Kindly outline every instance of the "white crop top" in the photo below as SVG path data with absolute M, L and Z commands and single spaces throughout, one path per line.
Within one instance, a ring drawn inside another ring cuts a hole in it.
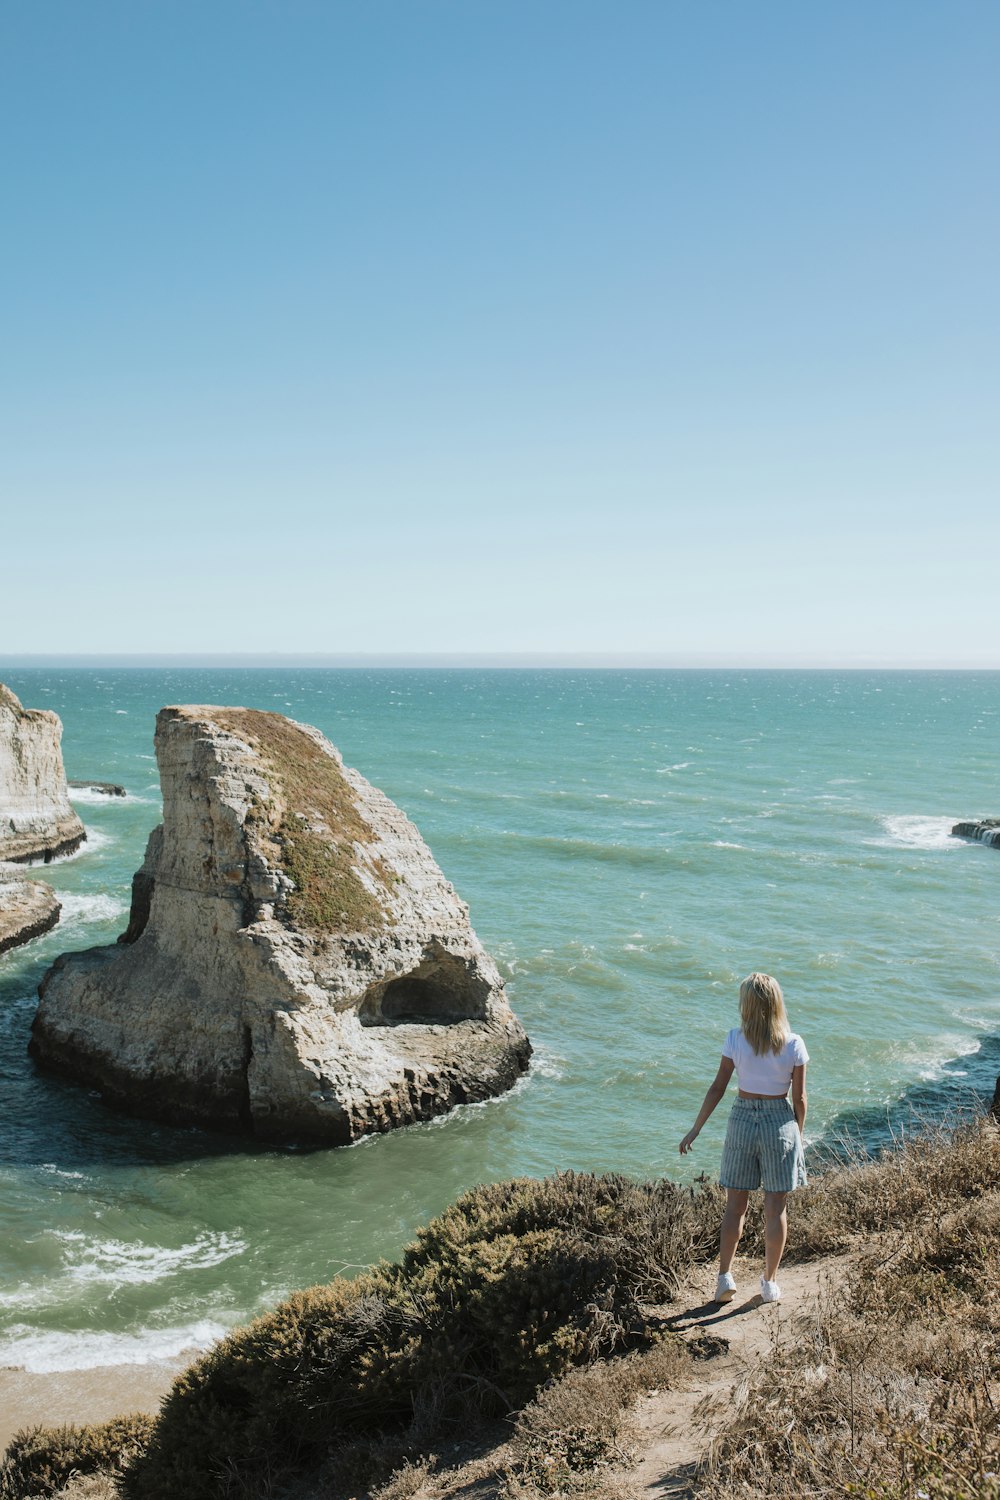
M 755 1053 L 740 1028 L 733 1028 L 728 1034 L 722 1050 L 723 1057 L 730 1058 L 734 1063 L 739 1086 L 744 1092 L 778 1096 L 787 1093 L 790 1086 L 794 1067 L 808 1062 L 809 1056 L 802 1038 L 797 1034 L 791 1033 L 781 1051 L 776 1054 L 771 1052 L 761 1055 Z

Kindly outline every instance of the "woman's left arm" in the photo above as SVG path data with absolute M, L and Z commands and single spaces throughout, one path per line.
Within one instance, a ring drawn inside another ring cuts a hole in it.
M 734 1059 L 722 1056 L 716 1077 L 707 1092 L 694 1125 L 681 1142 L 679 1148 L 681 1155 L 689 1152 L 702 1128 L 725 1094 L 734 1070 Z
M 801 1134 L 803 1133 L 807 1109 L 806 1080 L 806 1064 L 800 1064 L 793 1067 L 792 1082 L 792 1103 L 795 1116 Z

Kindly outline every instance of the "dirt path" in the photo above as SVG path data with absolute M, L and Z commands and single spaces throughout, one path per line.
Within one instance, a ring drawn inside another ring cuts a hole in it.
M 778 1304 L 762 1305 L 758 1285 L 759 1268 L 738 1264 L 734 1269 L 739 1290 L 733 1302 L 723 1307 L 710 1300 L 715 1286 L 715 1268 L 699 1273 L 666 1324 L 688 1338 L 703 1337 L 723 1340 L 729 1347 L 696 1364 L 693 1379 L 686 1389 L 652 1393 L 640 1399 L 635 1413 L 640 1435 L 640 1459 L 621 1478 L 629 1482 L 637 1494 L 663 1500 L 683 1500 L 691 1495 L 693 1478 L 726 1416 L 730 1398 L 740 1382 L 777 1347 L 796 1338 L 796 1321 L 814 1312 L 822 1296 L 842 1280 L 850 1260 L 847 1256 L 783 1267 L 779 1278 L 783 1298 Z

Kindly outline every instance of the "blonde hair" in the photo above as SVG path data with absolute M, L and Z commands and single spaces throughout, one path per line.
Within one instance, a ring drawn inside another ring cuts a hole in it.
M 755 1054 L 762 1055 L 768 1052 L 779 1053 L 790 1035 L 790 1028 L 780 985 L 773 977 L 754 971 L 741 984 L 739 993 L 741 1022 L 743 1033 Z

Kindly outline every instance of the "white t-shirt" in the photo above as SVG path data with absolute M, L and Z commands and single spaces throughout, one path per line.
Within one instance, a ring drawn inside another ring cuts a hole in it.
M 734 1062 L 739 1086 L 744 1092 L 777 1096 L 787 1093 L 790 1086 L 794 1067 L 808 1062 L 809 1056 L 802 1038 L 797 1034 L 791 1032 L 782 1050 L 777 1053 L 770 1052 L 760 1055 L 755 1053 L 740 1028 L 733 1028 L 728 1034 L 721 1054 Z

